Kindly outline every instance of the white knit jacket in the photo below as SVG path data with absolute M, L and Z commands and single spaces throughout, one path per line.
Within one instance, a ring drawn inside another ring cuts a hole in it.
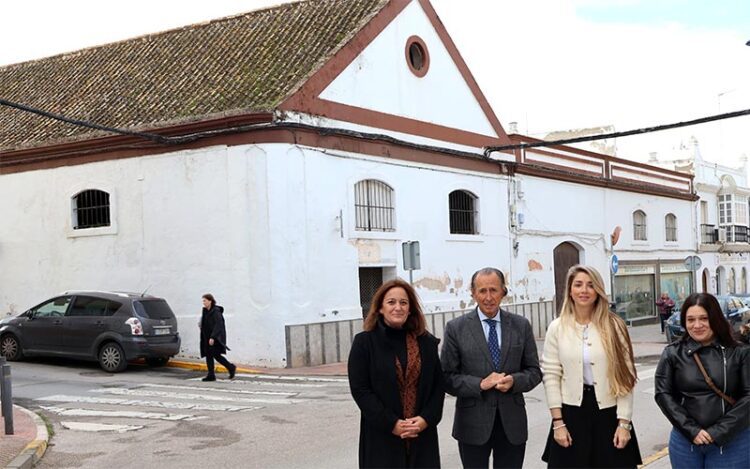
M 556 318 L 549 326 L 545 338 L 542 361 L 543 379 L 548 408 L 561 408 L 563 404 L 580 406 L 583 398 L 583 335 L 575 329 L 568 330 L 562 326 L 560 318 Z M 590 357 L 594 380 L 594 385 L 598 406 L 601 409 L 617 406 L 617 418 L 631 421 L 633 404 L 633 391 L 624 396 L 617 397 L 610 392 L 608 376 L 608 363 L 598 330 L 592 322 L 589 327 L 588 335 Z

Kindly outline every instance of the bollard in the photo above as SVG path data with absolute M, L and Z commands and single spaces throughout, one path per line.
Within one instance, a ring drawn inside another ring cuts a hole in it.
M 1 405 L 2 401 L 4 400 L 2 382 L 0 381 L 0 417 L 4 417 L 5 413 L 4 405 Z M 7 364 L 6 363 L 6 359 L 4 356 L 0 355 L 0 380 L 3 380 L 2 379 L 2 367 Z
M 11 383 L 11 369 L 10 365 L 6 364 L 0 368 L 2 370 L 0 386 L 2 389 L 2 403 L 3 415 L 5 423 L 5 435 L 14 435 L 13 420 L 13 409 Z

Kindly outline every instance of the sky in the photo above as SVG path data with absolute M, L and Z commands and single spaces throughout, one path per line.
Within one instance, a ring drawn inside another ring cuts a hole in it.
M 505 129 L 517 121 L 519 133 L 541 138 L 553 131 L 609 126 L 619 131 L 689 120 L 719 113 L 750 109 L 750 48 L 744 44 L 750 39 L 750 0 L 431 0 L 436 10 Z M 25 0 L 24 2 L 0 1 L 0 66 L 38 58 L 283 3 L 279 0 L 130 0 L 126 2 L 104 2 L 100 0 Z M 704 159 L 730 166 L 739 166 L 743 154 L 750 157 L 750 115 L 711 124 L 618 139 L 616 143 L 618 156 L 644 162 L 652 151 L 662 160 L 684 155 L 694 136 Z

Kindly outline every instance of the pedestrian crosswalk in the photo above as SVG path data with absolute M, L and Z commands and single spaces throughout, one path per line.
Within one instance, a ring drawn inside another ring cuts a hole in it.
M 55 394 L 35 398 L 41 409 L 59 418 L 61 427 L 75 431 L 102 432 L 121 432 L 138 431 L 158 421 L 176 423 L 208 418 L 217 413 L 251 412 L 274 407 L 278 408 L 304 403 L 314 399 L 325 399 L 329 392 L 349 385 L 346 378 L 327 378 L 269 375 L 249 375 L 239 375 L 233 380 L 219 380 L 208 385 L 197 378 L 188 378 L 167 382 L 140 383 L 131 385 L 108 385 L 92 388 L 73 394 Z

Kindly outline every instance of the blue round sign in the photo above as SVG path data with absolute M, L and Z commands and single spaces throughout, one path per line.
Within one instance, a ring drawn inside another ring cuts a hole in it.
M 615 275 L 618 271 L 619 264 L 619 260 L 617 256 L 613 254 L 611 257 L 610 264 L 611 272 Z

